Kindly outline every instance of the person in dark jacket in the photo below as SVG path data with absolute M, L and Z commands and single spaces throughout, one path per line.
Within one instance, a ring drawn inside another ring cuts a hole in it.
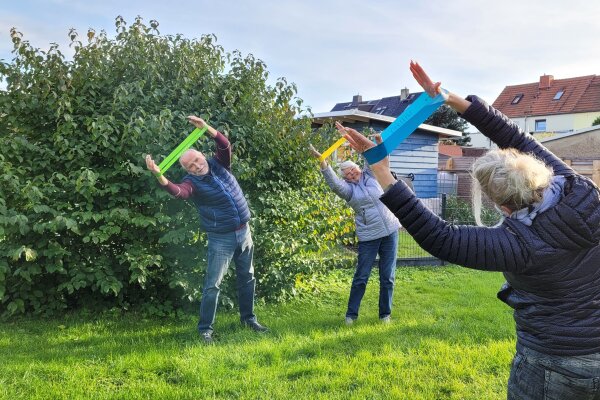
M 244 195 L 237 181 L 230 171 L 231 163 L 231 146 L 226 137 L 198 117 L 190 116 L 189 121 L 198 128 L 205 128 L 215 142 L 217 152 L 214 157 L 207 159 L 201 152 L 191 149 L 186 151 L 179 160 L 181 165 L 188 173 L 180 184 L 173 183 L 160 174 L 160 169 L 148 154 L 146 158 L 147 168 L 156 175 L 161 186 L 174 197 L 184 199 L 191 199 L 197 209 L 202 229 L 207 232 L 208 242 L 208 263 L 200 307 L 200 319 L 198 325 L 199 332 L 206 343 L 211 343 L 213 338 L 213 328 L 221 282 L 232 259 L 235 264 L 241 323 L 257 332 L 266 332 L 267 328 L 259 324 L 253 311 L 254 305 L 255 282 L 253 263 L 253 243 L 249 224 L 250 212 Z
M 340 179 L 324 159 L 320 164 L 322 174 L 326 182 L 333 192 L 348 203 L 353 209 L 355 213 L 356 232 L 359 241 L 357 266 L 352 282 L 345 320 L 346 325 L 352 325 L 358 317 L 360 305 L 377 255 L 379 255 L 379 278 L 380 282 L 379 305 L 379 319 L 384 323 L 389 323 L 391 319 L 392 301 L 394 285 L 397 254 L 399 222 L 391 212 L 378 200 L 383 191 L 367 165 L 362 171 L 353 161 L 346 161 L 340 164 L 340 169 L 344 179 Z M 319 159 L 322 155 L 311 146 L 310 150 L 314 157 Z M 344 129 L 339 122 L 335 124 L 340 129 Z
M 506 215 L 501 223 L 493 227 L 451 225 L 427 209 L 406 185 L 393 179 L 384 161 L 370 166 L 384 190 L 381 200 L 396 216 L 404 227 L 426 251 L 441 259 L 470 268 L 503 272 L 506 282 L 498 294 L 498 298 L 514 309 L 517 337 L 516 350 L 508 383 L 508 399 L 600 399 L 600 190 L 591 180 L 578 174 L 528 134 L 523 133 L 514 122 L 476 96 L 470 96 L 464 99 L 441 89 L 439 82 L 434 84 L 419 65 L 411 62 L 411 71 L 421 86 L 432 96 L 442 93 L 446 103 L 500 147 L 479 158 L 473 167 L 474 197 L 482 190 Z M 353 148 L 362 152 L 374 146 L 367 138 L 348 130 L 345 135 Z

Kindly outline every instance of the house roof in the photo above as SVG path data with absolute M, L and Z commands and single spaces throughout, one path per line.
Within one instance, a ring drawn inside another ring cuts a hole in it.
M 543 75 L 538 82 L 509 86 L 505 87 L 492 106 L 511 118 L 539 115 L 565 114 L 600 111 L 600 76 L 592 75 L 563 79 L 555 79 L 550 75 Z M 562 91 L 562 95 L 558 94 Z
M 417 99 L 422 92 L 409 93 L 407 88 L 406 93 L 402 95 L 381 98 L 373 100 L 363 101 L 360 95 L 355 96 L 352 102 L 337 103 L 330 112 L 314 114 L 312 123 L 323 124 L 327 119 L 332 119 L 347 123 L 362 122 L 379 121 L 387 123 L 391 123 L 411 104 Z M 461 132 L 445 128 L 442 128 L 427 124 L 421 124 L 418 128 L 424 131 L 437 134 L 441 137 L 453 138 L 462 136 Z
M 344 111 L 352 109 L 356 109 L 363 111 L 396 118 L 411 104 L 415 101 L 422 92 L 414 92 L 416 93 L 411 93 L 404 99 L 399 96 L 386 97 L 379 99 L 364 101 L 337 103 L 331 110 L 331 112 L 340 111 Z
M 341 111 L 335 111 L 313 114 L 312 122 L 320 125 L 324 124 L 327 120 L 331 119 L 345 123 L 379 121 L 389 123 L 391 123 L 397 118 L 365 111 L 354 108 Z M 459 131 L 434 126 L 427 124 L 420 124 L 418 128 L 427 132 L 436 134 L 442 137 L 461 137 L 462 133 Z

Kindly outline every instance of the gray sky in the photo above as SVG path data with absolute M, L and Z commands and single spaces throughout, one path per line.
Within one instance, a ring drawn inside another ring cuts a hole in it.
M 282 1 L 269 0 L 241 1 L 237 0 L 203 1 L 106 0 L 101 2 L 72 0 L 4 1 L 0 7 L 0 59 L 8 61 L 12 59 L 9 29 L 14 26 L 36 47 L 46 49 L 51 42 L 58 42 L 64 54 L 71 54 L 67 35 L 69 28 L 76 28 L 82 38 L 89 27 L 99 31 L 103 29 L 113 38 L 115 33 L 114 18 L 121 14 L 130 25 L 138 14 L 147 22 L 152 19 L 158 20 L 161 34 L 181 33 L 190 38 L 213 32 L 227 52 L 238 49 L 244 53 L 252 53 L 267 64 L 272 82 L 281 75 L 298 85 L 299 95 L 314 112 L 327 112 L 336 102 L 349 101 L 354 94 L 361 94 L 364 100 L 396 95 L 406 86 L 412 91 L 420 90 L 409 73 L 408 64 L 411 59 L 419 61 L 435 80 L 441 80 L 444 87 L 461 95 L 478 94 L 492 103 L 504 86 L 537 81 L 542 74 L 552 74 L 556 79 L 600 73 L 600 52 L 597 44 L 600 37 L 600 2 L 575 0 L 565 1 L 548 0 L 458 1 L 387 1 L 324 0 Z

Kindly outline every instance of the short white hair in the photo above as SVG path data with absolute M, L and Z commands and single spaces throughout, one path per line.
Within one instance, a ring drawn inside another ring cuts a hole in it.
M 359 167 L 357 164 L 350 160 L 348 160 L 339 164 L 339 169 L 342 174 L 343 172 L 343 170 L 354 167 L 359 168 Z
M 194 149 L 188 149 L 181 155 L 178 161 L 183 168 L 186 169 L 182 160 L 185 158 L 189 157 L 191 155 L 195 155 L 198 153 L 202 154 L 202 153 Z

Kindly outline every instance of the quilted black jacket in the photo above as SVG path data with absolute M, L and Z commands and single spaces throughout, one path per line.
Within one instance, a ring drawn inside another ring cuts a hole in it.
M 561 199 L 557 205 L 539 214 L 528 227 L 516 220 L 507 219 L 498 227 L 456 226 L 448 223 L 427 209 L 403 182 L 399 182 L 382 196 L 381 200 L 397 217 L 406 229 L 424 249 L 443 260 L 470 268 L 503 272 L 507 282 L 498 294 L 499 298 L 513 308 L 517 332 L 517 344 L 543 353 L 555 355 L 580 355 L 600 353 L 600 192 L 592 181 L 577 174 L 532 137 L 520 131 L 517 125 L 476 96 L 468 96 L 472 104 L 462 116 L 502 148 L 515 148 L 523 152 L 534 154 L 552 168 L 555 175 L 564 175 L 566 180 Z

